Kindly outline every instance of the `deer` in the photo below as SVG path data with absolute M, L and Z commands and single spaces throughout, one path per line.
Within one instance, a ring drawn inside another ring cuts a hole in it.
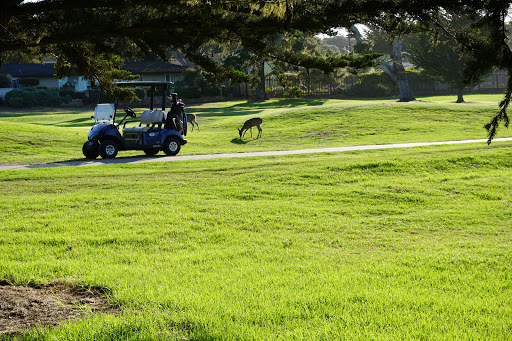
M 187 113 L 186 115 L 187 119 L 187 122 L 192 124 L 192 132 L 194 129 L 194 125 L 196 125 L 198 129 L 198 131 L 200 131 L 199 126 L 196 120 L 196 115 L 192 113 L 192 114 Z
M 262 119 L 258 117 L 259 118 L 252 118 L 246 121 L 243 126 L 242 128 L 238 129 L 239 131 L 240 139 L 244 136 L 246 131 L 250 129 L 251 133 L 251 138 L 252 136 L 252 127 L 256 126 L 259 130 L 257 138 L 261 137 L 262 133 L 262 127 L 261 129 Z

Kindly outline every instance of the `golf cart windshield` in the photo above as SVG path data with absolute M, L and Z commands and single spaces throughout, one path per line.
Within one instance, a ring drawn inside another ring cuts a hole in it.
M 114 104 L 98 104 L 95 109 L 94 115 L 93 117 L 95 121 L 95 124 L 113 124 L 114 121 L 116 105 Z

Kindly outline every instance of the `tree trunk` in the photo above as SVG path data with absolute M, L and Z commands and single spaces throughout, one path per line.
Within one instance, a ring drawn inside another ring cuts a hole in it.
M 259 75 L 260 81 L 256 88 L 255 99 L 255 100 L 259 101 L 263 101 L 268 100 L 265 87 L 265 72 L 264 67 L 265 63 L 266 62 L 262 61 L 260 66 Z
M 306 69 L 307 75 L 307 94 L 308 96 L 311 95 L 311 79 L 310 72 L 309 68 Z
M 458 98 L 456 102 L 457 103 L 463 103 L 465 102 L 463 96 L 464 89 L 463 88 L 459 88 L 458 91 Z
M 393 79 L 396 82 L 399 89 L 400 97 L 400 102 L 406 102 L 416 100 L 412 93 L 407 77 L 405 69 L 402 63 L 402 44 L 398 42 L 398 37 L 395 37 L 393 41 L 393 51 L 390 62 L 385 62 L 380 65 L 384 72 L 388 73 Z

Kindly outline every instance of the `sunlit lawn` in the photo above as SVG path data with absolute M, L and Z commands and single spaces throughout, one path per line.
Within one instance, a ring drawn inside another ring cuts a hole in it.
M 19 337 L 25 340 L 178 340 L 507 340 L 512 338 L 512 156 L 511 141 L 461 145 L 300 155 L 23 170 L 0 172 L 0 278 L 19 284 L 51 282 L 57 278 L 84 286 L 96 285 L 110 289 L 109 301 L 121 309 L 117 315 L 94 314 L 50 328 L 37 329 Z M 389 101 L 334 101 L 289 100 L 260 103 L 235 102 L 190 106 L 190 112 L 197 112 L 201 131 L 190 133 L 182 154 L 217 152 L 267 150 L 331 146 L 486 138 L 482 126 L 494 114 L 495 105 L 485 95 L 465 104 L 415 102 L 406 104 Z M 42 112 L 12 114 L 1 112 L 0 150 L 3 164 L 47 162 L 81 158 L 79 149 L 90 124 L 87 112 Z M 248 117 L 263 116 L 263 138 L 237 138 L 236 127 Z M 508 130 L 501 130 L 499 137 L 511 136 Z M 35 143 L 21 142 L 32 136 Z M 47 126 L 36 123 L 46 119 Z
M 452 96 L 425 98 L 409 103 L 399 103 L 394 100 L 344 100 L 298 99 L 273 100 L 265 102 L 250 102 L 244 101 L 211 103 L 188 106 L 186 111 L 197 114 L 200 130 L 190 131 L 187 137 L 189 143 L 181 149 L 180 155 L 276 150 L 409 142 L 426 142 L 468 139 L 485 139 L 487 135 L 483 126 L 495 115 L 501 95 L 467 95 L 468 103 L 454 104 Z M 19 109 L 13 110 L 4 107 L 0 112 L 0 124 L 4 127 L 0 131 L 0 164 L 31 164 L 83 159 L 81 148 L 93 123 L 91 119 L 93 108 L 70 111 L 57 110 Z M 263 118 L 263 139 L 257 139 L 248 132 L 242 141 L 238 136 L 238 130 L 246 119 L 257 116 Z M 121 151 L 118 157 L 141 155 L 141 151 Z M 497 137 L 508 137 L 512 135 L 508 129 L 501 129 Z M 135 109 L 139 116 L 143 109 Z

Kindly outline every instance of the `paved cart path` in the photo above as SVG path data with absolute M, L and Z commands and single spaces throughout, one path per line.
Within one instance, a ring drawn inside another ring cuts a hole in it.
M 54 163 L 31 165 L 14 165 L 0 166 L 0 171 L 7 170 L 14 170 L 57 167 L 82 166 L 94 166 L 116 164 L 134 164 L 148 162 L 163 162 L 178 161 L 197 160 L 227 158 L 268 156 L 293 155 L 302 154 L 341 152 L 363 150 L 372 150 L 396 148 L 405 148 L 426 146 L 459 144 L 476 143 L 487 143 L 487 139 L 450 141 L 434 142 L 406 143 L 394 144 L 368 145 L 310 149 L 291 150 L 281 151 L 268 151 L 240 153 L 175 156 L 152 156 L 130 157 L 120 157 L 113 159 L 82 160 L 74 161 L 67 161 Z M 506 141 L 512 141 L 512 138 L 495 138 L 493 142 Z

